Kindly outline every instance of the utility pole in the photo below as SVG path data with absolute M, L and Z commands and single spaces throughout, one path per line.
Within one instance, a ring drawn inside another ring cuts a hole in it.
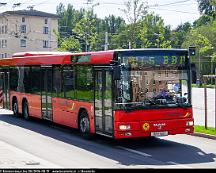
M 129 41 L 128 45 L 128 49 L 129 49 L 133 48 L 131 46 L 131 42 Z
M 104 50 L 107 51 L 108 49 L 108 44 L 109 46 L 108 39 L 108 32 L 105 32 L 105 41 Z

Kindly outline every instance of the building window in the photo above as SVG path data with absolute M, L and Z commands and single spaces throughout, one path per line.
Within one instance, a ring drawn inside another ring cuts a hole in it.
M 2 40 L 1 43 L 2 48 L 6 48 L 7 46 L 7 40 Z
M 20 47 L 26 47 L 26 40 L 25 39 L 21 39 L 20 42 Z
M 5 31 L 5 29 L 3 25 L 1 29 L 3 31 L 1 31 L 3 35 L 5 33 L 4 29 Z
M 21 29 L 20 27 L 21 31 L 21 33 L 26 33 L 26 29 L 27 31 L 26 26 L 27 25 L 21 25 Z
M 8 31 L 7 25 L 5 25 L 5 34 L 7 34 L 7 29 Z
M 49 47 L 49 43 L 48 40 L 43 40 L 43 48 L 48 48 Z
M 43 34 L 48 34 L 48 27 L 43 27 Z
M 22 21 L 24 24 L 25 21 L 25 17 L 22 17 Z
M 45 24 L 48 24 L 48 19 L 45 19 Z

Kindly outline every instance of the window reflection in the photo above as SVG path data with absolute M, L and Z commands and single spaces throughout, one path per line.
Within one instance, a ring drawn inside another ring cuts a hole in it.
M 172 68 L 164 69 L 161 67 L 152 67 L 145 70 L 144 69 L 140 70 L 131 70 L 123 69 L 121 75 L 121 80 L 117 82 L 117 95 L 116 104 L 117 108 L 122 107 L 129 107 L 135 105 L 142 105 L 146 107 L 151 106 L 164 106 L 162 107 L 178 106 L 184 104 L 188 104 L 188 75 L 186 70 L 176 68 Z

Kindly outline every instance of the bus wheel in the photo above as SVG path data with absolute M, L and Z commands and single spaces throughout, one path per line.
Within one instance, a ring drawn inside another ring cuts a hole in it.
M 24 101 L 23 106 L 23 116 L 27 121 L 29 118 L 29 110 L 27 101 Z
M 81 135 L 85 138 L 89 139 L 90 137 L 90 122 L 88 117 L 88 113 L 86 111 L 82 111 L 79 119 L 79 128 Z
M 15 116 L 18 116 L 18 105 L 17 100 L 14 100 L 12 104 L 12 110 Z

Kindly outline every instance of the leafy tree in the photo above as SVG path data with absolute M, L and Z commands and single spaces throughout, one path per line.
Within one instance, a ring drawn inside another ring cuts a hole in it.
M 114 46 L 117 46 L 118 47 L 116 42 L 118 42 L 115 36 L 119 34 L 125 29 L 126 25 L 125 21 L 123 18 L 114 16 L 115 15 L 110 15 L 107 17 L 104 18 L 106 19 L 97 19 L 96 22 L 96 28 L 98 36 L 97 43 L 97 50 L 102 50 L 104 49 L 105 39 L 105 32 L 108 32 L 109 48 L 111 49 L 115 49 L 116 47 Z
M 216 10 L 215 12 L 216 8 L 215 10 L 216 5 L 216 1 L 214 0 L 197 0 L 198 2 L 198 6 L 200 13 L 205 14 L 211 16 L 215 19 L 216 15 Z
M 183 48 L 187 48 L 191 45 L 192 45 L 196 46 L 197 52 L 196 56 L 192 57 L 191 62 L 194 62 L 198 68 L 199 71 L 198 76 L 200 78 L 201 78 L 200 74 L 206 74 L 210 73 L 211 70 L 210 63 L 205 63 L 205 69 L 204 66 L 204 62 L 201 62 L 201 59 L 206 59 L 206 61 L 208 61 L 210 56 L 211 56 L 211 52 L 212 46 L 210 42 L 207 37 L 206 37 L 201 34 L 200 34 L 198 29 L 192 29 L 187 35 L 185 40 L 183 44 L 182 45 Z
M 66 38 L 62 40 L 61 41 L 59 49 L 61 51 L 65 51 L 80 52 L 81 50 L 81 46 L 79 42 L 80 41 L 72 37 L 68 37 L 70 38 Z
M 74 28 L 73 31 L 77 35 L 85 41 L 85 49 L 83 50 L 87 51 L 92 50 L 96 50 L 96 42 L 97 36 L 95 24 L 96 24 L 96 21 L 94 17 L 92 17 L 93 15 L 93 11 L 87 11 L 86 14 L 86 16 L 79 21 Z
M 183 48 L 187 48 L 191 45 L 192 45 L 196 46 L 198 54 L 195 56 L 204 56 L 208 55 L 209 50 L 211 50 L 212 46 L 210 42 L 207 37 L 206 37 L 199 33 L 200 32 L 196 29 L 192 29 L 187 35 L 185 40 L 183 44 L 182 45 Z
M 178 25 L 177 28 L 172 31 L 172 40 L 171 38 L 172 43 L 172 47 L 179 48 L 180 48 L 183 43 L 188 32 L 192 29 L 192 25 L 188 22 L 186 22 L 186 23 Z
M 138 30 L 138 21 L 144 17 L 147 13 L 147 1 L 139 0 L 130 0 L 124 3 L 126 8 L 120 10 L 123 11 L 126 16 L 128 21 L 130 25 L 129 26 L 129 31 L 130 41 L 133 49 L 137 47 L 136 42 L 136 37 Z
M 141 41 L 141 46 L 146 48 L 153 47 L 159 47 L 166 48 L 171 47 L 171 43 L 170 38 L 171 34 L 170 33 L 170 27 L 165 27 L 163 19 L 158 15 L 154 15 L 154 13 L 152 13 L 147 15 L 146 15 L 140 23 L 139 28 L 140 28 L 139 37 Z

